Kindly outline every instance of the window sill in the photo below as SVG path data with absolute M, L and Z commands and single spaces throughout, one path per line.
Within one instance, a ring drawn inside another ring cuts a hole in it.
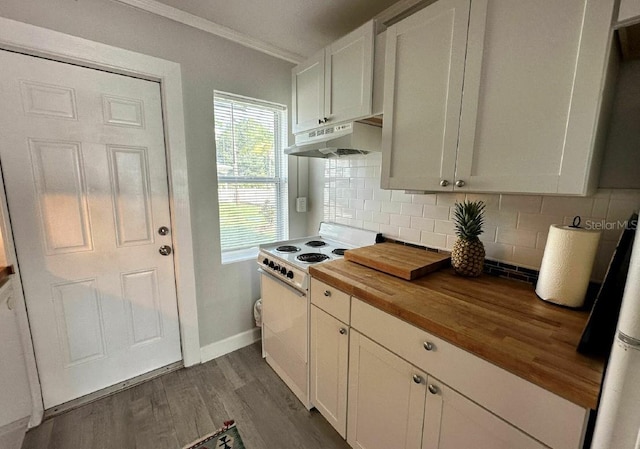
M 258 253 L 258 247 L 251 247 L 253 248 L 241 249 L 241 250 L 222 252 L 221 258 L 222 264 L 228 264 L 240 262 L 250 260 L 256 260 Z

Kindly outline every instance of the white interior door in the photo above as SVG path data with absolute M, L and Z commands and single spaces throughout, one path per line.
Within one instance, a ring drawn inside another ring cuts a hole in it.
M 174 362 L 181 359 L 173 258 L 159 254 L 159 247 L 171 244 L 171 234 L 159 235 L 158 228 L 170 225 L 160 86 L 156 83 L 0 50 L 0 130 L 0 158 L 41 383 L 45 408 L 49 408 Z

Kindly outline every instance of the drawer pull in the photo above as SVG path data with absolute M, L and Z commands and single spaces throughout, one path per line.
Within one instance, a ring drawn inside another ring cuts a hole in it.
M 423 344 L 424 349 L 428 351 L 432 351 L 434 348 L 434 346 L 432 342 L 426 341 Z
M 329 290 L 325 290 L 324 292 L 324 296 L 326 297 L 330 297 L 331 296 L 331 292 Z
M 340 334 L 345 335 L 347 332 L 346 328 L 340 328 L 339 331 Z
M 414 374 L 413 377 L 413 381 L 417 384 L 421 384 L 423 382 L 423 378 L 420 376 L 416 374 Z
M 428 387 L 429 392 L 432 394 L 438 394 L 439 390 L 438 387 L 432 384 L 431 383 Z

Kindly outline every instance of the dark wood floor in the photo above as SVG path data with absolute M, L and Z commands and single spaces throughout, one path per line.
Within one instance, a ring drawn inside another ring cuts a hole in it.
M 225 420 L 234 419 L 247 449 L 345 449 L 350 448 L 317 411 L 308 412 L 261 357 L 259 344 L 255 344 L 201 365 L 174 372 L 47 420 L 27 433 L 22 449 L 177 449 L 221 427 Z

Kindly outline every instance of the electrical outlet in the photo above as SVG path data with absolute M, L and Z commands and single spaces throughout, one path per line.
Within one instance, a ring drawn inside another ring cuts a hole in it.
M 299 197 L 297 198 L 296 199 L 296 211 L 299 212 L 307 212 L 307 198 L 305 197 Z

